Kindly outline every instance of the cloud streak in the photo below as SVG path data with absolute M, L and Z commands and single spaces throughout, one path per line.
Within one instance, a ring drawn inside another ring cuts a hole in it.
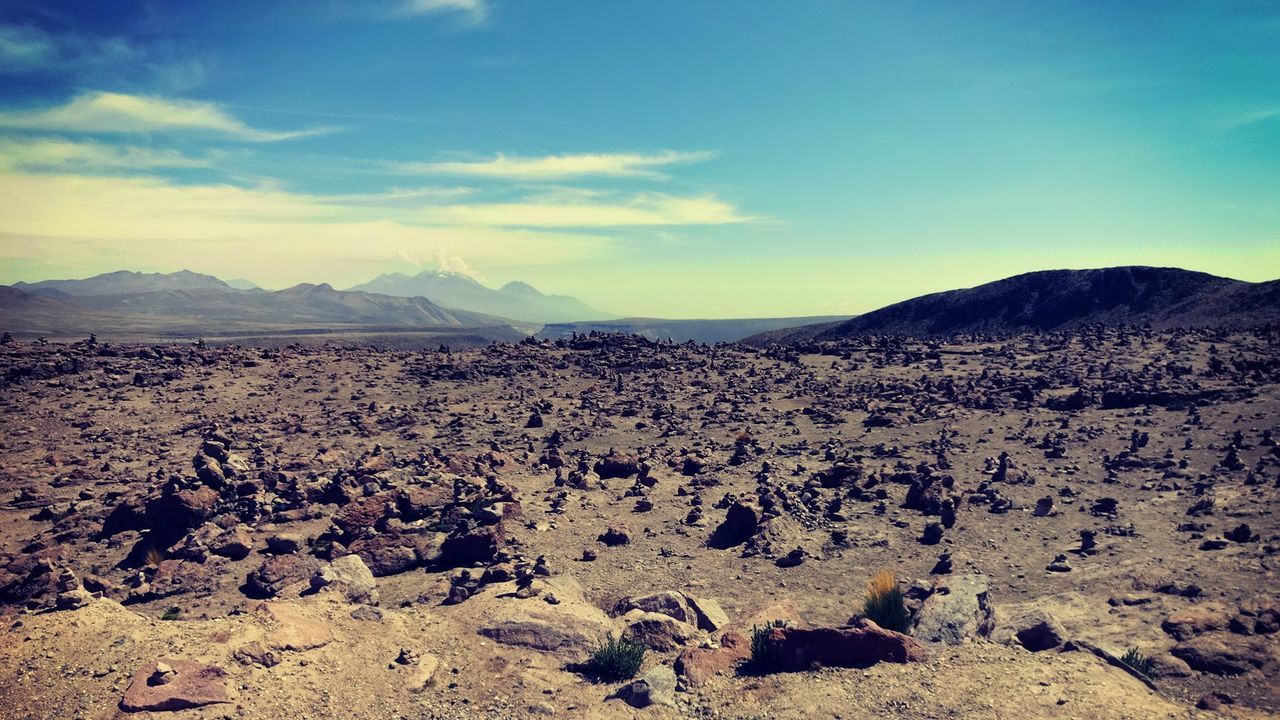
M 407 173 L 463 176 L 481 178 L 529 181 L 559 180 L 584 177 L 638 178 L 661 179 L 667 177 L 656 169 L 675 165 L 702 162 L 712 157 L 712 153 L 704 151 L 686 152 L 664 151 L 656 154 L 619 153 L 548 155 L 539 157 L 508 156 L 503 154 L 484 160 L 395 164 L 394 169 Z
M 423 221 L 432 224 L 499 227 L 599 228 L 608 227 L 724 225 L 748 222 L 754 218 L 741 215 L 734 206 L 711 195 L 684 197 L 655 193 L 648 193 L 612 202 L 525 202 L 457 204 L 428 208 L 419 215 Z
M 322 134 L 332 131 L 324 128 L 295 131 L 269 131 L 251 127 L 227 113 L 214 103 L 107 92 L 90 92 L 76 97 L 62 105 L 46 109 L 0 112 L 0 128 L 24 130 L 74 132 L 95 134 L 196 133 L 220 136 L 248 142 L 272 142 Z
M 1226 128 L 1233 129 L 1249 126 L 1270 121 L 1280 117 L 1280 105 L 1275 107 L 1265 108 L 1237 113 L 1227 118 L 1223 123 Z
M 413 17 L 438 14 L 455 13 L 461 16 L 472 24 L 480 24 L 486 21 L 489 15 L 489 8 L 487 0 L 402 0 L 393 14 L 400 17 Z
M 67 170 L 79 172 L 93 171 L 203 168 L 211 166 L 209 158 L 194 158 L 172 150 L 168 150 L 87 142 L 76 142 L 53 138 L 24 139 L 20 138 L 0 138 L 0 168 L 22 170 Z

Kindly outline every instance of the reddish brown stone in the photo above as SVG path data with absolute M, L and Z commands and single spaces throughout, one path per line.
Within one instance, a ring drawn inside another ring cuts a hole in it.
M 227 688 L 225 672 L 220 668 L 189 660 L 171 659 L 163 659 L 144 664 L 134 676 L 120 703 L 121 709 L 127 712 L 183 710 L 213 704 L 230 702 Z M 164 683 L 157 683 L 157 663 L 164 663 L 172 669 L 173 673 Z
M 864 618 L 857 618 L 851 626 L 806 629 L 800 628 L 776 628 L 770 631 L 767 641 L 776 648 L 782 670 L 801 670 L 816 666 L 829 667 L 862 667 L 881 662 L 903 663 L 927 660 L 926 650 L 913 639 L 902 634 L 881 628 L 873 622 Z
M 692 648 L 684 650 L 675 661 L 675 671 L 683 677 L 691 685 L 703 685 L 716 675 L 731 673 L 740 663 L 751 657 L 751 644 L 749 638 L 735 630 L 728 630 L 720 637 L 720 648 Z
M 364 530 L 373 527 L 386 515 L 388 503 L 394 501 L 394 494 L 389 492 L 375 494 L 362 500 L 350 503 L 343 507 L 334 517 L 334 524 L 340 528 L 346 537 L 351 538 L 360 536 Z

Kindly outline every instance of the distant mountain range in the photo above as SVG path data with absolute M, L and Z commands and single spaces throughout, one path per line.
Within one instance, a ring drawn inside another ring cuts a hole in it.
M 47 280 L 34 283 L 16 282 L 12 287 L 24 292 L 51 291 L 71 296 L 91 296 L 140 293 L 173 290 L 232 290 L 231 286 L 216 277 L 184 270 L 172 273 L 143 273 L 124 270 L 97 275 L 86 279 Z
M 118 333 L 165 336 L 206 336 L 306 329 L 491 329 L 490 339 L 518 340 L 536 331 L 539 326 L 481 313 L 445 308 L 423 297 L 397 297 L 357 291 L 339 291 L 326 284 L 303 284 L 277 291 L 234 288 L 216 277 L 185 271 L 167 274 L 149 274 L 121 271 L 79 280 L 56 280 L 0 286 L 0 328 L 17 333 L 61 336 L 94 332 L 104 335 Z
M 603 319 L 611 316 L 575 298 L 561 295 L 545 295 L 526 283 L 514 281 L 494 290 L 463 274 L 437 270 L 428 270 L 412 276 L 401 273 L 390 273 L 381 275 L 368 282 L 352 287 L 350 291 L 360 291 L 400 297 L 425 297 L 440 305 L 530 322 L 545 323 Z
M 1028 273 L 971 288 L 925 295 L 855 317 L 674 320 L 643 318 L 601 319 L 602 313 L 570 297 L 545 295 L 522 283 L 510 283 L 496 291 L 460 274 L 431 271 L 414 276 L 388 274 L 344 292 L 325 284 L 303 284 L 277 291 L 238 288 L 213 276 L 186 271 L 166 274 L 120 271 L 78 280 L 56 280 L 0 286 L 0 329 L 21 336 L 65 337 L 95 333 L 107 338 L 226 337 L 320 333 L 414 333 L 422 338 L 463 337 L 469 343 L 520 339 L 535 333 L 547 339 L 597 331 L 631 333 L 659 340 L 764 344 L 832 340 L 863 335 L 887 334 L 926 337 L 962 333 L 1005 335 L 1028 331 L 1060 330 L 1091 324 L 1167 327 L 1240 326 L 1280 322 L 1280 280 L 1254 284 L 1175 268 L 1119 267 L 1093 270 L 1057 270 Z
M 832 340 L 862 335 L 888 334 L 927 337 L 960 333 L 1011 334 L 1021 332 L 1059 330 L 1094 324 L 1139 326 L 1149 324 L 1155 328 L 1207 326 L 1240 326 L 1280 322 L 1280 280 L 1252 283 L 1174 268 L 1131 266 L 1084 270 L 1056 270 L 1027 273 L 972 288 L 935 293 L 900 302 L 841 322 L 816 324 L 768 332 L 747 338 L 744 343 L 755 344 Z

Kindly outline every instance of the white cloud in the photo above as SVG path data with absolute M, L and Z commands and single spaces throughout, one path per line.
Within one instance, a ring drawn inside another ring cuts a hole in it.
M 229 277 L 250 275 L 267 286 L 277 287 L 322 277 L 338 285 L 354 284 L 385 270 L 387 261 L 402 251 L 413 257 L 441 257 L 448 268 L 466 272 L 468 265 L 457 263 L 448 249 L 464 247 L 469 261 L 488 267 L 552 265 L 603 256 L 614 243 L 610 238 L 595 234 L 549 230 L 426 224 L 414 221 L 413 211 L 395 205 L 350 202 L 354 196 L 304 195 L 266 188 L 241 188 L 228 185 L 177 185 L 153 176 L 116 177 L 0 172 L 0 266 L 19 260 L 64 267 L 70 258 L 85 267 L 197 267 Z
M 418 267 L 429 265 L 440 271 L 454 273 L 470 277 L 478 281 L 484 281 L 483 277 L 470 266 L 463 258 L 451 254 L 447 248 L 437 247 L 431 250 L 430 256 L 414 254 L 403 248 L 396 250 L 395 256 L 404 263 Z
M 409 173 L 453 175 L 516 180 L 552 180 L 579 177 L 633 177 L 660 178 L 665 177 L 654 169 L 668 166 L 705 161 L 711 157 L 711 153 L 703 151 L 691 152 L 664 151 L 656 154 L 622 153 L 553 155 L 538 157 L 520 157 L 501 154 L 484 160 L 397 164 L 394 169 Z
M 148 170 L 160 168 L 189 168 L 208 167 L 210 163 L 207 158 L 193 158 L 175 151 L 131 146 L 122 146 L 48 138 L 29 139 L 3 138 L 0 142 L 0 169 L 34 170 L 49 169 L 81 172 L 107 170 Z
M 241 140 L 259 142 L 276 141 L 325 133 L 327 129 L 281 132 L 254 129 L 228 114 L 214 103 L 105 92 L 91 92 L 79 96 L 60 106 L 38 110 L 0 112 L 0 127 L 13 129 L 97 133 L 135 133 L 194 132 L 226 136 Z
M 487 0 L 403 0 L 396 9 L 394 15 L 414 17 L 431 14 L 458 13 L 472 23 L 478 24 L 484 22 L 488 17 L 489 9 Z
M 569 203 L 539 202 L 482 203 L 445 205 L 427 208 L 418 216 L 425 222 L 432 224 L 499 227 L 604 227 L 717 225 L 747 222 L 753 219 L 739 214 L 734 206 L 710 195 L 687 197 L 650 193 L 611 202 L 602 201 Z

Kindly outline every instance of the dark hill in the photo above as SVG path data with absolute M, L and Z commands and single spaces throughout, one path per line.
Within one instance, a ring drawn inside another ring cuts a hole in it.
M 1251 283 L 1173 268 L 1132 266 L 1085 270 L 1055 270 L 1027 273 L 971 288 L 931 294 L 897 303 L 840 323 L 801 327 L 757 335 L 743 341 L 752 344 L 783 343 L 877 334 L 935 336 L 962 333 L 1005 335 L 1019 332 L 1057 330 L 1098 323 L 1108 325 L 1150 325 L 1156 328 L 1206 326 L 1241 326 L 1280 321 L 1280 281 Z

